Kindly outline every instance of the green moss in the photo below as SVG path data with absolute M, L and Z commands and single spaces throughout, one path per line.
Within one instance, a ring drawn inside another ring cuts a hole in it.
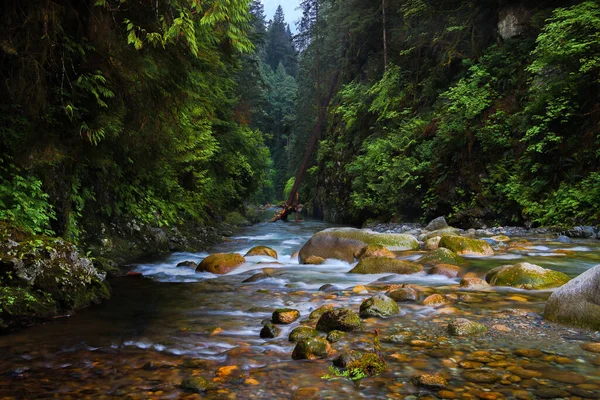
M 317 323 L 316 329 L 320 331 L 327 332 L 338 330 L 347 332 L 352 331 L 359 331 L 363 328 L 359 316 L 352 309 L 346 308 L 334 309 L 336 310 L 327 311 L 320 317 Z
M 14 287 L 0 286 L 0 330 L 11 329 L 19 326 L 23 326 L 38 320 L 50 318 L 58 313 L 58 305 L 49 294 L 20 287 Z
M 520 263 L 513 265 L 507 265 L 498 267 L 491 270 L 486 274 L 486 281 L 492 285 L 499 286 L 509 286 L 526 289 L 543 289 L 557 287 L 561 286 L 571 280 L 567 275 L 561 272 L 546 269 L 536 265 L 527 263 Z
M 416 273 L 423 270 L 423 266 L 404 260 L 399 260 L 383 257 L 365 257 L 348 273 L 359 274 L 376 274 L 385 273 L 408 274 Z
M 230 225 L 239 226 L 248 225 L 249 223 L 247 219 L 238 212 L 232 212 L 228 213 L 225 219 L 225 223 Z
M 400 309 L 396 302 L 392 299 L 385 295 L 379 294 L 363 301 L 360 307 L 360 316 L 364 318 L 373 317 L 383 317 L 395 315 L 399 314 Z
M 314 329 L 310 327 L 306 326 L 300 326 L 293 329 L 289 336 L 289 341 L 294 342 L 298 342 L 302 340 L 311 338 L 317 336 L 317 331 Z
M 469 238 L 461 236 L 443 236 L 439 243 L 439 247 L 446 248 L 458 254 L 465 255 L 469 255 L 488 256 L 494 254 L 493 250 L 487 242 L 482 240 Z
M 419 247 L 418 241 L 413 236 L 404 234 L 385 234 L 372 231 L 352 228 L 331 228 L 317 234 L 328 234 L 334 237 L 352 239 L 365 243 L 367 245 L 381 245 L 387 247 L 389 250 L 394 251 L 417 250 Z
M 325 357 L 331 352 L 331 347 L 328 341 L 322 338 L 310 338 L 299 341 L 293 351 L 292 356 L 293 360 L 307 359 L 312 360 Z
M 426 254 L 417 260 L 419 263 L 428 265 L 445 264 L 464 264 L 464 259 L 460 256 L 452 251 L 446 248 L 439 248 Z

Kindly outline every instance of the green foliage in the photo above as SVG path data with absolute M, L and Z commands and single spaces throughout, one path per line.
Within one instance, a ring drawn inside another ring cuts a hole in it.
M 286 201 L 288 199 L 293 187 L 295 183 L 295 177 L 291 177 L 286 183 L 283 193 L 283 197 Z
M 345 369 L 341 370 L 332 365 L 329 368 L 329 374 L 322 376 L 322 379 L 333 380 L 339 378 L 344 378 L 349 379 L 353 381 L 357 381 L 363 379 L 368 376 L 365 372 L 359 368 L 349 369 Z

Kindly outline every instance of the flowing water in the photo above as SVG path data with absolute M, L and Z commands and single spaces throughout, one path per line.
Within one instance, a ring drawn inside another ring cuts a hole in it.
M 347 275 L 353 265 L 332 259 L 319 266 L 300 265 L 292 255 L 316 232 L 330 226 L 321 222 L 309 221 L 300 223 L 261 223 L 209 251 L 244 253 L 256 245 L 272 246 L 278 253 L 277 261 L 268 257 L 249 257 L 243 266 L 224 276 L 195 272 L 193 268 L 175 266 L 182 261 L 200 261 L 210 253 L 176 253 L 160 260 L 131 266 L 131 270 L 141 272 L 145 278 L 124 277 L 112 280 L 113 299 L 70 316 L 0 337 L 0 398 L 255 398 L 327 398 L 338 399 L 365 398 L 600 398 L 600 355 L 581 350 L 581 344 L 600 339 L 597 333 L 572 329 L 546 322 L 539 316 L 550 291 L 530 291 L 500 288 L 477 292 L 457 288 L 459 280 L 437 275 Z M 287 340 L 289 332 L 300 324 L 309 324 L 309 312 L 325 304 L 357 308 L 364 299 L 394 284 L 420 284 L 425 294 L 440 293 L 454 300 L 444 306 L 428 307 L 419 303 L 401 303 L 401 315 L 389 319 L 363 319 L 364 332 L 352 333 L 332 345 L 337 353 L 325 360 L 295 361 L 290 358 L 295 345 Z M 509 251 L 498 246 L 493 257 L 467 259 L 466 271 L 483 276 L 492 266 L 527 261 L 575 276 L 600 262 L 600 247 L 596 241 L 581 241 L 570 244 L 557 243 L 548 238 L 532 238 Z M 354 382 L 345 378 L 323 379 L 335 355 L 351 350 L 372 351 L 375 328 L 380 331 L 387 368 L 382 375 Z M 283 325 L 278 339 L 260 339 L 259 332 L 274 309 L 284 307 L 299 309 L 302 319 L 290 325 Z M 464 317 L 484 323 L 490 331 L 477 337 L 449 337 L 445 326 L 454 317 Z M 202 395 L 182 391 L 178 385 L 188 376 L 202 376 L 216 385 Z M 410 379 L 421 374 L 438 374 L 447 380 L 446 388 L 416 386 Z M 251 283 L 242 282 L 258 272 L 267 272 L 270 278 Z M 469 375 L 473 370 L 496 376 L 490 382 Z M 400 254 L 405 259 L 418 259 L 419 252 Z M 333 291 L 319 291 L 324 284 L 335 285 Z

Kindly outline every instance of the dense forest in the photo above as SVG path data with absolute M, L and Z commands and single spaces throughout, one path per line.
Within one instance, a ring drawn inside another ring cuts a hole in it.
M 600 137 L 600 6 L 594 1 L 459 1 L 383 0 L 379 2 L 302 0 L 303 17 L 294 35 L 280 7 L 268 22 L 260 1 L 230 0 L 218 2 L 191 0 L 135 2 L 117 1 L 4 1 L 1 14 L 0 71 L 3 96 L 0 100 L 0 218 L 35 233 L 55 234 L 76 241 L 99 234 L 106 226 L 214 224 L 232 211 L 244 211 L 244 204 L 281 201 L 290 194 L 298 168 L 306 171 L 296 186 L 309 213 L 334 221 L 360 223 L 368 219 L 421 220 L 444 214 L 457 225 L 476 226 L 485 223 L 550 225 L 597 224 L 600 217 Z

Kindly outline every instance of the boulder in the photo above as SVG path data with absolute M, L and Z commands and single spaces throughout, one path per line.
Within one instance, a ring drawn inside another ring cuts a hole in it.
M 390 293 L 387 295 L 392 299 L 397 302 L 414 302 L 418 300 L 419 296 L 419 292 L 415 289 L 411 287 L 404 287 L 406 288 L 401 288 Z
M 338 309 L 330 310 L 322 314 L 317 323 L 316 329 L 327 333 L 334 330 L 338 330 L 346 332 L 355 331 L 360 331 L 362 328 L 360 317 L 352 310 L 348 308 L 340 308 Z
M 326 339 L 320 338 L 315 337 L 315 338 L 304 339 L 297 343 L 293 351 L 292 356 L 293 360 L 299 360 L 304 359 L 313 360 L 326 357 L 333 351 L 329 343 Z
M 176 267 L 184 267 L 195 268 L 199 265 L 193 261 L 184 261 L 177 264 Z
M 448 227 L 448 225 L 444 217 L 440 216 L 430 221 L 426 227 L 424 228 L 428 231 L 434 231 L 446 228 Z
M 335 343 L 337 342 L 347 335 L 347 333 L 342 331 L 337 330 L 333 330 L 328 333 L 326 339 L 331 343 Z
M 317 320 L 326 312 L 334 310 L 334 309 L 333 305 L 329 304 L 325 304 L 312 311 L 309 316 L 310 321 L 311 320 Z
M 266 323 L 263 327 L 260 333 L 260 337 L 263 338 L 276 338 L 280 333 L 280 328 L 275 325 L 271 323 Z
M 272 319 L 273 323 L 278 324 L 290 324 L 295 321 L 300 317 L 300 313 L 297 309 L 284 308 L 274 310 L 272 315 Z
M 181 382 L 180 387 L 182 390 L 195 393 L 202 393 L 208 390 L 213 389 L 217 386 L 204 378 L 197 376 L 192 376 L 186 378 Z
M 199 265 L 196 270 L 198 272 L 209 272 L 215 274 L 226 274 L 232 271 L 245 262 L 245 258 L 240 255 L 235 253 L 231 254 L 225 253 L 218 253 L 207 256 Z
M 426 265 L 447 264 L 460 264 L 464 262 L 463 258 L 452 251 L 446 248 L 439 248 L 424 255 L 417 260 L 420 264 Z
M 543 289 L 557 287 L 561 286 L 570 280 L 568 276 L 561 272 L 546 269 L 534 264 L 526 263 L 520 263 L 513 265 L 506 265 L 494 268 L 487 273 L 485 279 L 490 285 L 497 286 L 510 286 L 525 289 Z
M 269 247 L 265 246 L 255 246 L 246 253 L 244 257 L 253 256 L 260 256 L 262 255 L 270 257 L 277 259 L 278 256 L 276 251 L 273 249 Z
M 449 278 L 455 278 L 461 275 L 461 268 L 455 265 L 449 264 L 437 264 L 429 270 L 429 274 L 434 275 L 443 275 Z
M 385 234 L 379 233 L 366 229 L 344 228 L 330 228 L 314 235 L 302 248 L 299 253 L 299 262 L 304 265 L 309 256 L 317 256 L 325 259 L 330 258 L 339 259 L 350 263 L 354 262 L 354 254 L 367 245 L 382 245 L 393 251 L 415 250 L 419 248 L 418 242 L 412 235 L 398 234 Z
M 396 258 L 395 254 L 388 249 L 382 245 L 367 245 L 354 254 L 354 257 L 359 260 L 363 258 L 371 257 L 375 257 Z
M 242 283 L 252 283 L 262 281 L 271 278 L 271 276 L 267 274 L 263 273 L 257 273 L 242 281 Z
M 362 357 L 362 353 L 358 351 L 354 350 L 351 351 L 342 353 L 336 358 L 332 362 L 334 366 L 341 368 L 347 368 L 349 364 L 360 359 Z
M 425 240 L 424 245 L 424 249 L 427 250 L 431 250 L 429 251 L 435 250 L 439 248 L 439 243 L 441 239 L 441 236 L 436 236 Z
M 376 274 L 387 273 L 406 274 L 410 274 L 422 271 L 423 267 L 421 265 L 405 260 L 399 260 L 382 257 L 367 257 L 369 258 L 364 258 L 348 273 L 357 274 Z
M 461 255 L 484 256 L 489 256 L 494 254 L 493 250 L 487 242 L 483 240 L 469 238 L 461 236 L 444 236 L 440 241 L 439 246 L 450 250 L 457 254 Z
M 360 316 L 364 318 L 373 317 L 385 317 L 399 314 L 400 310 L 396 302 L 391 298 L 382 294 L 378 294 L 365 300 L 361 303 L 360 310 Z
M 487 329 L 485 325 L 475 322 L 469 320 L 464 318 L 458 318 L 451 321 L 448 325 L 448 331 L 451 335 L 456 336 L 461 336 L 474 335 L 487 332 Z
M 581 274 L 562 286 L 551 295 L 546 304 L 544 312 L 544 317 L 548 320 L 567 325 L 594 330 L 596 331 L 600 330 L 600 264 Z
M 307 339 L 314 337 L 318 334 L 316 330 L 310 327 L 306 326 L 298 326 L 292 330 L 289 336 L 289 341 L 294 342 L 298 342 L 302 340 Z
M 425 241 L 431 238 L 437 237 L 437 236 L 441 237 L 446 236 L 455 236 L 460 234 L 460 230 L 457 228 L 451 227 L 447 227 L 441 229 L 430 232 L 425 235 L 423 240 Z

